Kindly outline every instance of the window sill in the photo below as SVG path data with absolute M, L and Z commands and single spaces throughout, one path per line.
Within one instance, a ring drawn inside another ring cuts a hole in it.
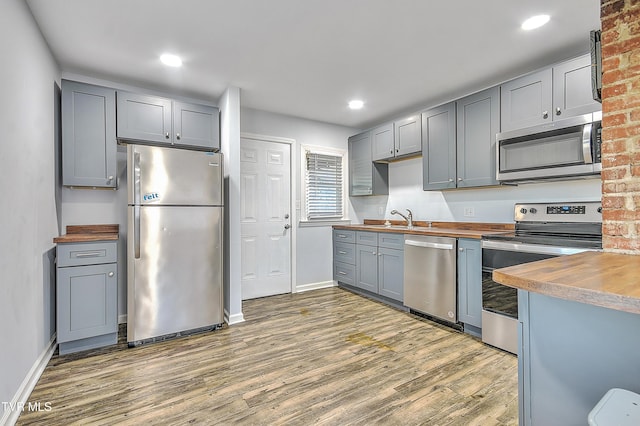
M 328 226 L 339 225 L 350 224 L 352 220 L 346 219 L 337 220 L 316 220 L 312 221 L 304 220 L 299 221 L 299 227 L 317 227 Z

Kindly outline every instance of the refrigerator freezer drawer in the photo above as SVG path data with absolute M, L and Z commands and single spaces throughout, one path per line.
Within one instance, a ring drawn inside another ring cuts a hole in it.
M 128 217 L 129 230 L 128 247 L 128 342 L 135 342 L 165 335 L 219 324 L 223 323 L 223 310 L 222 287 L 223 283 L 222 244 L 223 207 L 145 206 L 129 206 Z

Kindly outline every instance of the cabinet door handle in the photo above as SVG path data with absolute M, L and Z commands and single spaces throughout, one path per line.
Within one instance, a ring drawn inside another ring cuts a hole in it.
M 99 257 L 104 255 L 103 252 L 95 251 L 93 252 L 88 252 L 76 253 L 75 256 L 77 258 L 84 258 L 95 257 Z
M 548 117 L 548 111 L 544 111 L 542 117 L 543 115 L 543 119 L 547 119 Z
M 459 252 L 464 252 L 464 248 L 459 248 Z
M 170 133 L 168 132 L 165 133 L 165 138 L 168 139 L 170 138 Z
M 348 274 L 342 271 L 338 271 L 338 274 L 341 275 L 346 275 Z
M 463 181 L 463 178 L 459 177 L 458 178 L 457 180 L 460 182 Z
M 176 139 L 179 140 L 180 140 L 180 133 L 176 133 Z
M 560 107 L 557 107 L 556 110 L 556 115 L 559 116 L 561 115 L 562 111 Z
M 113 181 L 114 177 L 115 176 L 108 176 L 107 181 L 107 183 L 109 183 Z
M 344 234 L 338 234 L 336 235 L 340 238 L 346 238 L 348 237 Z
M 347 252 L 345 251 L 338 251 L 338 253 L 342 255 L 347 254 Z
M 108 275 L 109 277 L 113 277 L 114 276 L 114 272 L 109 272 Z

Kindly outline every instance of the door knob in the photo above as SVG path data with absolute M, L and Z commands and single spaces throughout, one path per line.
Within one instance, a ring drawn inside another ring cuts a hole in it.
M 543 119 L 547 119 L 548 117 L 548 111 L 544 111 L 543 114 Z
M 113 277 L 114 276 L 114 272 L 109 272 L 108 275 L 109 277 Z
M 559 115 L 557 116 L 561 115 L 562 112 L 560 107 L 557 107 L 556 110 L 556 115 Z
M 284 218 L 287 219 L 291 216 L 287 213 L 287 214 L 284 215 Z
M 284 226 L 284 230 L 285 229 L 287 230 L 291 228 L 291 225 L 289 224 L 285 224 Z

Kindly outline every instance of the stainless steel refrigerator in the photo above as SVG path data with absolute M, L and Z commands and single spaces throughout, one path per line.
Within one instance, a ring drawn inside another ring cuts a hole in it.
M 128 208 L 127 269 L 128 322 L 127 327 L 127 339 L 130 346 L 186 332 L 216 327 L 223 323 L 223 299 L 222 295 L 223 277 L 223 189 L 222 154 L 142 145 L 127 145 Z

